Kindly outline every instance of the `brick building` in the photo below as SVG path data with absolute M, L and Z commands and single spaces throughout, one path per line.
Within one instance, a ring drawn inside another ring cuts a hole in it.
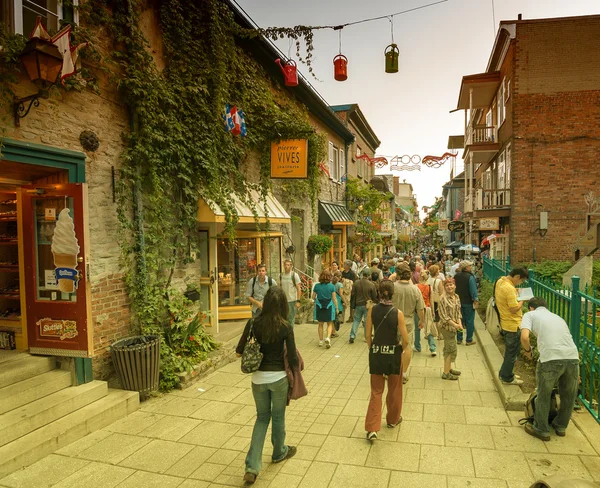
M 571 249 L 585 223 L 587 208 L 583 198 L 591 191 L 596 191 L 600 182 L 600 167 L 597 162 L 600 151 L 600 15 L 564 18 L 502 21 L 484 73 L 464 76 L 461 84 L 457 109 L 465 110 L 465 200 L 466 240 L 478 245 L 485 236 L 493 233 L 498 237 L 492 242 L 491 253 L 498 258 L 510 255 L 512 262 L 571 259 Z

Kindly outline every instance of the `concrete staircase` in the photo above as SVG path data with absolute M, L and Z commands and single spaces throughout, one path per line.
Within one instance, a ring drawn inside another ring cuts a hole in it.
M 32 356 L 21 352 L 10 356 L 4 356 L 0 362 L 0 479 L 16 470 L 33 463 L 70 443 L 139 409 L 139 394 L 135 392 L 109 389 L 106 382 L 96 381 L 77 386 L 71 386 L 71 372 L 57 369 L 54 357 Z

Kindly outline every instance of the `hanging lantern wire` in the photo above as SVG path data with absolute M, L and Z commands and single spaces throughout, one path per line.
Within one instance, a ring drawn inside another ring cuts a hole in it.
M 391 32 L 391 36 L 392 44 L 394 44 L 394 21 L 393 17 L 395 16 L 391 15 L 393 16 L 388 17 L 388 19 L 390 22 Z
M 340 29 L 339 32 L 339 54 L 342 54 L 342 29 Z

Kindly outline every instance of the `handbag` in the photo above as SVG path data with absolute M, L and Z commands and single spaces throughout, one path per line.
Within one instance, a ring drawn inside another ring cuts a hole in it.
M 260 352 L 260 345 L 257 340 L 253 330 L 254 321 L 252 320 L 242 355 L 241 360 L 241 371 L 244 373 L 252 373 L 258 370 L 263 358 L 263 353 Z
M 369 353 L 369 368 L 370 374 L 385 375 L 391 375 L 389 374 L 399 375 L 401 368 L 401 359 L 402 347 L 399 345 L 380 345 L 372 344 Z M 385 315 L 375 330 L 374 336 L 376 336 L 377 331 L 379 328 L 385 321 L 390 312 L 396 308 L 392 307 Z

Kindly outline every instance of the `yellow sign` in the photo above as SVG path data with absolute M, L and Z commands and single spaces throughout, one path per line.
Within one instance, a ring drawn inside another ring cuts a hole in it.
M 487 230 L 499 230 L 499 218 L 497 217 L 489 217 L 487 218 L 481 218 L 479 221 L 479 229 L 480 231 Z
M 284 140 L 271 143 L 271 178 L 304 179 L 308 178 L 308 139 L 294 139 L 292 140 Z

